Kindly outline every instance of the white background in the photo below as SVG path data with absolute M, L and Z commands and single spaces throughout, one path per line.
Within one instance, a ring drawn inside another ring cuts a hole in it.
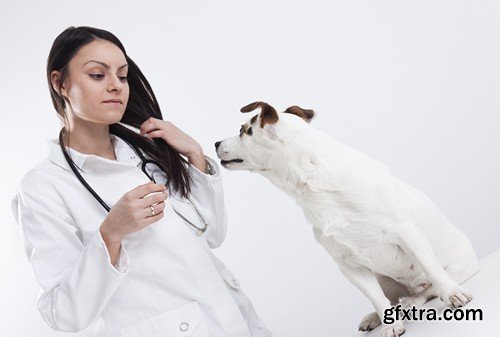
M 135 1 L 85 1 L 78 5 L 71 1 L 2 1 L 0 5 L 0 107 L 3 129 L 1 134 L 0 265 L 0 336 L 29 336 L 46 337 L 67 335 L 50 331 L 36 309 L 37 286 L 21 244 L 20 231 L 10 210 L 10 202 L 21 176 L 43 158 L 46 139 L 57 137 L 60 125 L 50 101 L 45 74 L 46 61 L 51 44 L 57 35 L 69 26 L 87 25 L 110 30 L 123 42 L 130 57 L 136 61 L 154 88 L 165 118 L 182 128 L 201 143 L 207 155 L 215 157 L 213 142 L 236 134 L 248 116 L 239 113 L 240 107 L 256 100 L 267 101 L 281 111 L 294 104 L 316 110 L 315 127 L 385 163 L 399 177 L 428 194 L 448 217 L 469 237 L 480 258 L 499 248 L 500 188 L 500 3 L 496 1 L 288 1 Z M 363 315 L 372 311 L 369 301 L 342 276 L 334 263 L 314 240 L 310 229 L 296 203 L 257 174 L 222 170 L 230 227 L 225 242 L 215 253 L 235 272 L 259 313 L 276 336 L 297 337 L 309 336 L 316 337 L 356 335 L 357 324 Z

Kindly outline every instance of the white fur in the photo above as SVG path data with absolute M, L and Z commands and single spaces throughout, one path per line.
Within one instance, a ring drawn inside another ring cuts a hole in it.
M 448 220 L 425 194 L 398 179 L 381 163 L 335 140 L 314 128 L 300 117 L 289 113 L 278 113 L 278 123 L 259 126 L 261 115 L 252 126 L 249 120 L 244 127 L 252 127 L 253 135 L 244 134 L 223 140 L 218 147 L 217 154 L 221 160 L 242 159 L 242 163 L 222 163 L 228 169 L 258 172 L 295 199 L 302 208 L 306 218 L 312 224 L 315 237 L 337 263 L 344 275 L 368 297 L 383 323 L 384 310 L 396 304 L 402 296 L 406 305 L 421 305 L 430 298 L 438 296 L 447 304 L 456 307 L 464 305 L 472 298 L 459 284 L 463 282 L 477 272 L 479 264 L 468 238 Z M 401 321 L 390 325 L 382 324 L 382 336 L 400 336 L 404 331 Z M 360 324 L 360 330 L 371 330 L 381 322 L 369 314 Z

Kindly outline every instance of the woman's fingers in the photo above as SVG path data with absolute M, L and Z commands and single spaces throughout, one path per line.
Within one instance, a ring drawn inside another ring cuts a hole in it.
M 142 225 L 142 228 L 147 227 L 147 226 L 156 222 L 164 216 L 164 212 L 163 211 L 159 212 L 154 214 L 156 215 L 152 216 L 151 217 L 151 212 L 148 217 L 144 218 L 141 225 Z M 148 207 L 149 213 L 150 211 Z
M 161 128 L 159 126 L 160 120 L 153 117 L 150 117 L 140 125 L 140 134 L 143 135 L 153 130 Z
M 140 134 L 142 135 L 150 133 L 152 131 L 159 130 L 163 130 L 168 132 L 170 131 L 171 132 L 178 129 L 174 124 L 169 121 L 159 119 L 152 117 L 150 117 L 144 122 L 140 125 Z
M 157 138 L 168 139 L 167 132 L 164 130 L 156 130 L 146 133 L 145 135 L 150 138 Z
M 201 149 L 200 145 L 190 136 L 169 121 L 162 120 L 151 117 L 141 124 L 140 129 L 140 134 L 146 136 L 151 139 L 158 138 L 162 139 L 182 155 L 189 157 L 190 153 L 195 153 Z
M 156 214 L 163 211 L 165 207 L 165 202 L 161 202 L 153 205 L 150 205 L 144 208 L 141 212 L 143 215 L 144 213 L 144 218 L 145 218 L 153 216 L 152 208 L 154 210 L 154 214 Z
M 143 198 L 148 195 L 152 193 L 154 193 L 166 191 L 166 186 L 162 184 L 157 184 L 152 182 L 148 182 L 148 183 L 140 185 L 128 192 L 130 198 L 134 199 L 138 199 Z
M 140 200 L 140 207 L 145 208 L 158 203 L 161 202 L 165 201 L 168 197 L 168 196 L 167 192 L 163 191 L 164 192 L 154 192 L 144 197 Z

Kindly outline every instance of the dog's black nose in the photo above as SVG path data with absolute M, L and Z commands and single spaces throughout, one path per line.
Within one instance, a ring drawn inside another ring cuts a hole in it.
M 215 145 L 216 151 L 221 143 L 221 141 L 219 141 L 215 143 Z

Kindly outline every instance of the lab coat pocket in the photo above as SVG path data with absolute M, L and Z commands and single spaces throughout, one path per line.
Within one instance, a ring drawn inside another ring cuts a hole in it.
M 200 308 L 197 302 L 192 302 L 179 308 L 174 309 L 161 313 L 124 327 L 121 330 L 121 337 L 178 337 L 182 336 L 201 337 L 210 337 L 202 318 Z

